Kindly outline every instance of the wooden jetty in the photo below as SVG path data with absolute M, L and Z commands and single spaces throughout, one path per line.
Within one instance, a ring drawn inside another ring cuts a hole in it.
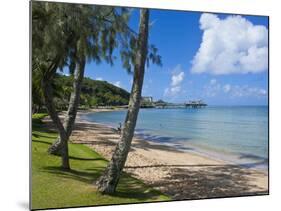
M 194 108 L 199 108 L 207 106 L 208 105 L 201 100 L 196 100 L 198 101 L 194 100 L 193 101 L 189 101 L 185 103 L 185 107 L 189 108 L 187 107 Z

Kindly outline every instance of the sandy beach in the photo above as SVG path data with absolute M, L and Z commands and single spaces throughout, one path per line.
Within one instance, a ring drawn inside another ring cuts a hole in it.
M 181 151 L 169 146 L 157 144 L 153 142 L 135 137 L 133 140 L 131 149 L 126 163 L 125 170 L 128 173 L 154 188 L 159 190 L 177 200 L 184 199 L 192 199 L 205 198 L 250 195 L 268 194 L 268 176 L 266 171 L 251 169 L 232 164 L 196 153 L 192 151 Z M 81 119 L 80 116 L 86 112 L 98 112 L 95 109 L 90 111 L 80 111 L 77 117 L 75 128 L 70 139 L 72 143 L 81 143 L 86 145 L 93 149 L 107 159 L 110 160 L 112 154 L 116 144 L 120 136 L 115 129 L 108 126 L 97 123 L 89 122 Z M 106 108 L 98 111 L 107 111 Z

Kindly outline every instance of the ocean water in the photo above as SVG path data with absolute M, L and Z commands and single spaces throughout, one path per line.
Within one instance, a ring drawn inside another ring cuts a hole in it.
M 173 146 L 180 150 L 189 151 L 202 154 L 211 157 L 228 161 L 228 162 L 241 165 L 247 168 L 259 168 L 266 169 L 268 165 L 268 106 L 209 106 L 205 108 L 195 109 L 141 109 L 139 115 L 136 128 L 136 135 L 154 142 Z M 115 111 L 111 112 L 102 112 L 86 114 L 82 118 L 87 120 L 109 125 L 113 127 L 117 127 L 119 122 L 123 123 L 126 115 L 126 111 Z

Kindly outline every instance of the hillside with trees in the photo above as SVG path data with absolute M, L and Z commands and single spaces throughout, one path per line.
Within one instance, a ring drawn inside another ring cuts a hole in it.
M 129 99 L 130 94 L 125 90 L 119 87 L 115 86 L 111 84 L 106 81 L 93 80 L 89 78 L 84 78 L 81 89 L 82 94 L 81 99 L 81 105 L 90 106 L 88 107 L 97 106 L 113 106 L 128 105 Z
M 125 90 L 107 82 L 107 81 L 94 80 L 86 76 L 83 81 L 81 86 L 80 105 L 82 107 L 88 108 L 102 106 L 117 106 L 128 105 L 129 98 L 130 94 Z M 55 79 L 55 86 L 61 86 L 61 93 L 59 97 L 57 97 L 56 103 L 58 107 L 65 108 L 67 107 L 69 98 L 71 93 L 72 85 L 72 76 L 57 75 Z
M 80 103 L 80 107 L 85 108 L 93 108 L 101 106 L 117 106 L 128 105 L 129 98 L 130 94 L 125 90 L 107 82 L 107 81 L 94 80 L 90 78 L 85 77 L 82 83 L 81 88 Z M 68 105 L 69 100 L 72 90 L 73 77 L 64 75 L 56 74 L 54 81 L 52 85 L 55 91 L 54 94 L 54 102 L 58 110 L 66 110 Z M 33 109 L 36 111 L 42 109 L 44 104 L 40 95 L 40 91 L 34 89 L 32 94 L 33 98 Z

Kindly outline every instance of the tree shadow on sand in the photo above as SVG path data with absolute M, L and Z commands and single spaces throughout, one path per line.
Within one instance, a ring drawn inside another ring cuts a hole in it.
M 149 150 L 153 149 L 165 151 L 172 152 L 178 151 L 176 152 L 180 153 L 185 153 L 183 152 L 186 151 L 194 151 L 194 149 L 190 147 L 186 147 L 174 144 L 173 147 L 171 146 L 160 144 L 147 142 L 147 141 L 138 140 L 138 142 L 132 144 L 132 148 L 131 149 L 135 148 L 139 148 L 145 150 Z M 178 149 L 181 149 L 179 150 L 175 150 L 175 146 L 177 146 Z M 179 151 L 181 150 L 185 150 L 184 151 Z
M 77 122 L 75 125 L 75 130 L 82 131 L 92 131 L 93 129 L 94 128 L 100 132 L 106 135 L 106 134 L 110 134 L 109 135 L 113 133 L 116 133 L 116 130 L 112 128 L 106 127 L 102 125 L 95 124 L 82 122 L 81 124 L 81 122 Z
M 257 171 L 253 171 L 249 172 L 249 170 L 236 165 L 158 165 L 156 166 L 125 167 L 128 168 L 170 168 L 168 175 L 160 181 L 155 181 L 150 184 L 152 188 L 155 188 L 173 197 L 172 198 L 177 200 L 188 199 L 214 198 L 219 197 L 244 196 L 249 195 L 261 195 L 268 194 L 268 188 L 262 188 L 252 183 L 253 177 L 264 175 L 264 173 Z

